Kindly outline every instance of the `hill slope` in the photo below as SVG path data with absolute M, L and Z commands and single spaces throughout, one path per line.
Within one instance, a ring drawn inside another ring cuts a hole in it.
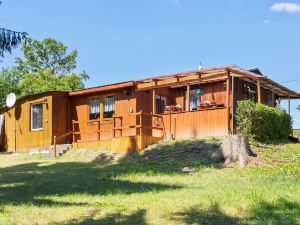
M 299 160 L 300 144 L 288 144 L 276 146 L 253 146 L 254 151 L 266 162 L 270 162 L 265 166 L 251 166 L 241 169 L 233 166 L 225 167 L 214 160 L 218 145 L 218 140 L 205 140 L 175 141 L 167 143 L 159 143 L 138 154 L 121 155 L 111 154 L 101 150 L 71 150 L 64 156 L 56 160 L 46 159 L 38 155 L 0 155 L 0 224 L 295 224 L 299 224 L 300 206 Z

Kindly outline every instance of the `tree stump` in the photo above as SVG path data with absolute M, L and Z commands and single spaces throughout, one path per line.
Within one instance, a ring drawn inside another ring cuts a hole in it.
M 220 158 L 221 156 L 224 160 L 226 165 L 227 164 L 233 162 L 239 161 L 239 165 L 244 168 L 247 164 L 247 156 L 256 156 L 251 150 L 249 144 L 248 138 L 246 136 L 242 135 L 228 135 L 223 138 L 223 139 L 222 143 L 220 147 Z

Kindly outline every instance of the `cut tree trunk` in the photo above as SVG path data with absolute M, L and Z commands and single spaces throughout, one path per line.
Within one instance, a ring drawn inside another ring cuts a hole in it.
M 247 165 L 247 156 L 256 156 L 251 150 L 249 144 L 249 142 L 247 136 L 241 135 L 228 135 L 223 138 L 223 139 L 222 143 L 220 147 L 220 157 L 224 158 L 225 164 L 226 164 L 239 161 L 239 166 L 243 167 Z

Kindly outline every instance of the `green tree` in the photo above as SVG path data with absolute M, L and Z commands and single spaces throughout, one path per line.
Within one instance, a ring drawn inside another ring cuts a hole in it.
M 66 75 L 72 72 L 76 67 L 77 50 L 72 50 L 68 55 L 67 52 L 68 47 L 63 44 L 62 43 L 51 38 L 45 38 L 43 41 L 33 40 L 29 37 L 22 46 L 22 50 L 24 54 L 24 58 L 16 58 L 17 68 L 23 73 L 36 73 L 42 70 L 49 69 L 51 73 L 60 76 Z
M 78 74 L 74 72 L 76 65 L 77 52 L 75 49 L 68 54 L 68 48 L 60 42 L 51 38 L 47 38 L 41 41 L 35 40 L 28 38 L 22 45 L 22 49 L 24 57 L 15 59 L 15 65 L 10 69 L 4 68 L 0 73 L 0 85 L 2 92 L 0 96 L 0 102 L 5 102 L 5 96 L 10 92 L 15 92 L 18 97 L 50 90 L 64 90 L 68 91 L 72 90 L 76 90 L 84 88 L 84 82 L 89 78 L 88 74 L 84 71 Z
M 26 39 L 27 33 L 23 32 L 18 32 L 3 28 L 0 28 L 0 57 L 4 57 L 4 53 L 7 52 L 11 53 L 12 49 L 16 48 L 22 41 L 22 40 Z M 1 0 L 0 2 L 0 6 L 2 4 Z
M 15 70 L 10 70 L 7 68 L 3 68 L 1 72 L 0 73 L 0 108 L 5 102 L 6 97 L 9 93 L 13 92 L 17 94 L 18 95 L 20 95 L 20 92 L 18 86 L 20 80 L 20 76 L 16 72 Z

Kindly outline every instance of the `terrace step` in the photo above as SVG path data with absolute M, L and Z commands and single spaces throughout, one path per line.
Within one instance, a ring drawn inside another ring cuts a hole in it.
M 59 144 L 61 145 L 56 145 L 56 156 L 62 156 L 62 155 L 67 153 L 67 151 L 68 151 L 72 148 L 72 144 Z M 49 153 L 49 156 L 52 158 L 54 155 L 54 147 L 55 146 L 51 145 Z

